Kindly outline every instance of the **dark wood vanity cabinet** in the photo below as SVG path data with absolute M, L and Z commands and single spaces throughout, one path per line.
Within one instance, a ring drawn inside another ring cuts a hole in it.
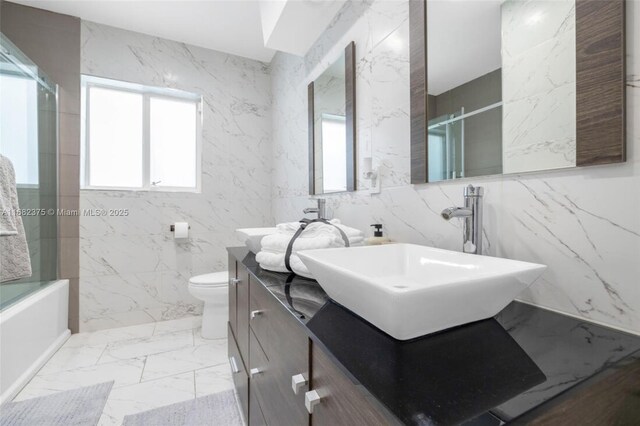
M 569 346 L 556 354 L 564 365 L 569 360 L 583 364 L 599 357 L 611 367 L 590 370 L 593 375 L 569 389 L 565 388 L 532 408 L 525 391 L 525 410 L 504 421 L 513 425 L 536 424 L 550 426 L 587 423 L 608 424 L 637 424 L 640 413 L 636 408 L 640 393 L 640 339 L 595 325 L 592 329 L 583 322 L 522 304 L 514 305 L 497 318 L 500 322 L 479 322 L 465 329 L 458 329 L 466 342 L 496 345 L 499 349 L 499 362 L 507 364 L 507 370 L 496 370 L 495 363 L 483 364 L 481 357 L 494 359 L 496 354 L 479 347 L 452 367 L 443 364 L 451 350 L 437 342 L 457 342 L 456 334 L 438 334 L 435 341 L 422 341 L 414 353 L 393 343 L 388 346 L 387 357 L 366 357 L 368 351 L 380 351 L 387 343 L 388 337 L 371 334 L 364 340 L 363 333 L 376 333 L 371 327 L 340 307 L 319 297 L 306 282 L 292 281 L 254 269 L 254 258 L 243 249 L 229 249 L 229 304 L 228 351 L 233 380 L 245 423 L 251 426 L 341 426 L 400 425 L 400 419 L 410 424 L 430 422 L 425 410 L 437 414 L 446 411 L 444 418 L 433 423 L 451 424 L 474 415 L 473 424 L 503 424 L 491 408 L 497 406 L 496 398 L 512 398 L 512 384 L 487 387 L 486 383 L 513 371 L 515 391 L 521 392 L 524 377 L 538 377 L 522 371 L 521 357 L 495 338 L 485 342 L 489 331 L 518 325 L 518 332 L 527 331 L 522 319 L 532 322 L 528 333 L 520 334 L 534 349 L 527 354 L 535 364 L 532 352 L 539 351 L 547 358 L 546 349 L 558 347 L 551 339 L 569 338 Z M 459 370 L 470 377 L 464 384 L 469 384 L 480 377 L 482 386 L 473 385 L 472 393 L 462 392 L 454 386 L 461 378 L 450 373 Z M 587 347 L 595 352 L 585 358 L 577 348 L 584 349 L 582 330 L 603 341 L 598 347 L 589 339 Z M 617 354 L 621 349 L 627 355 L 611 364 L 611 350 L 614 346 Z M 572 333 L 549 335 L 549 329 L 559 325 Z M 310 305 L 317 309 L 308 323 L 296 314 L 312 312 Z M 401 371 L 416 371 L 415 380 L 409 380 L 409 375 L 394 376 Z M 423 368 L 422 360 L 431 357 L 435 368 Z M 465 366 L 477 363 L 480 367 L 470 371 Z M 386 400 L 393 412 L 380 402 Z M 445 356 L 434 356 L 439 349 Z M 391 362 L 373 362 L 374 358 Z M 535 339 L 543 340 L 538 348 Z M 443 370 L 442 376 L 438 376 L 436 370 Z M 369 383 L 369 388 L 364 388 L 361 383 Z M 581 334 L 572 334 L 578 328 Z
M 245 419 L 249 425 L 291 426 L 328 425 L 336 426 L 387 425 L 395 423 L 378 407 L 366 398 L 364 393 L 344 375 L 319 347 L 313 345 L 303 326 L 262 283 L 249 274 L 245 266 L 230 255 L 230 293 L 229 324 L 229 356 L 236 389 Z M 313 389 L 322 397 L 310 414 L 305 405 L 305 395 Z
M 343 374 L 317 345 L 313 345 L 311 358 L 312 372 L 311 385 L 321 398 L 319 404 L 313 409 L 312 420 L 313 426 L 358 425 L 384 425 L 401 424 L 393 418 L 382 409 L 378 408 L 374 402 L 367 399 L 364 392 L 355 385 L 347 376 Z
M 304 394 L 309 389 L 303 384 L 294 391 L 292 381 L 294 376 L 301 375 L 308 379 L 309 375 L 309 340 L 301 325 L 269 292 L 262 284 L 252 281 L 250 289 L 250 351 L 251 391 L 256 394 L 266 421 L 270 425 L 304 425 L 309 423 L 309 415 L 304 404 Z
M 228 357 L 231 369 L 234 386 L 238 395 L 238 398 L 244 418 L 247 419 L 249 415 L 248 409 L 249 405 L 249 377 L 243 361 L 234 336 L 230 326 L 228 329 Z
M 247 362 L 249 358 L 249 292 L 250 280 L 248 272 L 240 263 L 238 269 L 236 287 L 236 312 L 237 310 L 236 323 L 237 329 L 236 336 L 238 345 L 242 358 L 245 362 L 245 366 L 248 366 Z
M 234 381 L 234 385 L 238 394 L 238 398 L 241 408 L 242 414 L 246 420 L 250 418 L 249 365 L 249 275 L 247 269 L 234 256 L 229 256 L 229 316 L 228 339 L 228 355 Z
M 229 326 L 231 330 L 234 334 L 237 333 L 237 290 L 236 286 L 237 280 L 238 263 L 233 256 L 229 255 L 228 260 L 229 281 L 228 284 L 229 288 L 228 293 L 229 306 L 228 304 L 229 320 Z

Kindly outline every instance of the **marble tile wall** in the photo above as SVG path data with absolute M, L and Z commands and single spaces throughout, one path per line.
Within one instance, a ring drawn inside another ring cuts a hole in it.
M 502 23 L 503 129 L 503 173 L 524 172 L 557 168 L 575 167 L 576 161 L 576 49 L 575 0 L 542 1 L 536 0 L 512 0 L 501 3 Z
M 190 276 L 227 269 L 226 247 L 240 244 L 233 232 L 238 227 L 271 225 L 271 166 L 270 71 L 266 64 L 251 60 L 89 22 L 82 22 L 82 73 L 150 85 L 176 88 L 204 95 L 202 167 L 202 193 L 161 193 L 81 190 L 81 209 L 112 208 L 129 208 L 128 217 L 80 217 L 80 318 L 82 331 L 87 331 L 175 318 L 197 314 L 201 311 L 201 303 L 189 295 L 186 284 Z M 174 241 L 169 225 L 177 221 L 187 221 L 191 224 L 190 238 L 185 242 Z
M 307 194 L 307 84 L 329 65 L 348 41 L 355 40 L 357 61 L 358 159 L 373 155 L 374 164 L 382 165 L 382 193 L 372 195 L 366 190 L 368 182 L 359 182 L 361 190 L 353 193 L 326 196 L 329 212 L 350 225 L 366 230 L 371 223 L 383 223 L 387 233 L 393 240 L 431 245 L 448 249 L 461 250 L 461 222 L 444 222 L 439 213 L 443 208 L 461 204 L 463 187 L 471 182 L 486 188 L 484 229 L 486 254 L 547 264 L 549 268 L 542 278 L 520 297 L 525 301 L 635 333 L 640 334 L 640 193 L 640 122 L 640 2 L 627 2 L 628 136 L 628 160 L 626 164 L 484 178 L 414 186 L 409 184 L 409 115 L 408 1 L 350 1 L 304 58 L 278 53 L 272 62 L 273 214 L 276 222 L 300 219 L 304 207 L 314 205 Z

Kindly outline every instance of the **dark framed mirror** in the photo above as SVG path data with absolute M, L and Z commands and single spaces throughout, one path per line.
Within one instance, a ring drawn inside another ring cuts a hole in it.
M 410 0 L 411 132 L 411 182 L 415 184 L 489 175 L 511 174 L 622 162 L 626 161 L 625 106 L 625 0 Z
M 309 176 L 309 191 L 311 195 L 352 191 L 356 190 L 356 141 L 355 116 L 356 112 L 355 93 L 355 43 L 351 42 L 337 59 L 317 78 L 308 85 Z

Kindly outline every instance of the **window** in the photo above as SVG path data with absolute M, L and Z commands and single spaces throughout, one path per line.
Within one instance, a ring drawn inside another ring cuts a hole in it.
M 199 191 L 200 165 L 201 96 L 172 89 L 157 88 L 87 76 L 83 76 L 83 188 L 164 191 Z

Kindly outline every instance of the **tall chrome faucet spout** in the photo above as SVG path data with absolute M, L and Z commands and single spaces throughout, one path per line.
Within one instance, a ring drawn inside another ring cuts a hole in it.
M 458 217 L 468 217 L 474 215 L 471 209 L 459 207 L 451 207 L 444 209 L 441 213 L 442 217 L 447 220 Z
M 482 215 L 483 211 L 482 207 L 483 193 L 483 187 L 475 187 L 469 184 L 464 190 L 464 195 L 465 207 L 450 207 L 443 210 L 441 214 L 446 221 L 456 217 L 465 219 L 463 233 L 463 253 L 482 254 Z

